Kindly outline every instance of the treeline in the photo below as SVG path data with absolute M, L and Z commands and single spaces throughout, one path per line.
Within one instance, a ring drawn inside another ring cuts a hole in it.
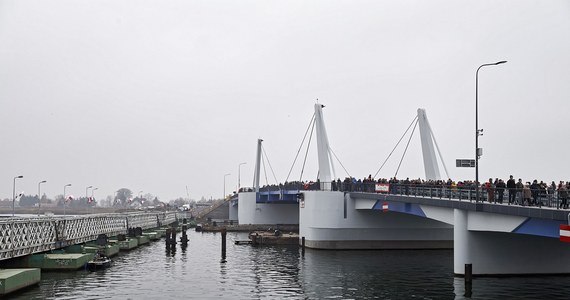
M 94 207 L 96 204 L 96 200 L 90 198 L 82 197 L 77 199 L 73 198 L 68 198 L 66 206 L 72 208 L 83 208 Z M 19 200 L 19 207 L 33 207 L 38 205 L 39 200 L 37 195 L 32 196 L 22 195 Z M 41 197 L 41 204 L 51 204 L 55 202 L 58 207 L 63 207 L 63 197 L 61 196 L 54 200 L 47 198 L 45 194 Z

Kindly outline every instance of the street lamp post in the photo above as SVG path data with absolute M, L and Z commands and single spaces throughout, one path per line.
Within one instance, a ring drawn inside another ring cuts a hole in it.
M 238 194 L 241 186 L 240 185 L 240 169 L 241 165 L 245 165 L 247 163 L 246 162 L 240 163 L 238 166 Z
M 91 201 L 93 202 L 95 201 L 94 196 L 94 191 L 99 189 L 97 188 L 99 187 L 96 187 L 92 189 L 91 197 Z M 92 213 L 94 213 L 94 206 L 96 205 L 93 205 L 92 208 Z
M 14 217 L 15 213 L 15 201 L 16 197 L 15 190 L 15 185 L 16 179 L 21 178 L 23 178 L 23 176 L 21 175 L 19 176 L 14 177 L 13 182 L 13 212 L 12 217 Z
M 63 199 L 64 203 L 63 201 L 64 212 L 64 216 L 66 216 L 66 201 L 67 203 L 66 196 L 66 187 L 71 186 L 71 184 L 68 184 L 64 186 L 63 197 Z
M 88 189 L 93 188 L 93 186 L 89 186 L 87 187 L 86 188 L 86 201 L 88 201 Z
M 38 216 L 40 216 L 41 208 L 41 197 L 40 186 L 42 183 L 46 183 L 48 181 L 44 180 L 38 183 Z
M 224 175 L 224 187 L 223 191 L 224 190 L 223 198 L 225 201 L 226 195 L 226 190 L 225 192 L 226 184 L 226 177 L 232 174 L 228 173 Z
M 478 136 L 482 135 L 483 129 L 479 129 L 478 124 L 478 76 L 479 70 L 483 67 L 488 66 L 492 66 L 502 64 L 508 61 L 498 61 L 500 62 L 484 64 L 478 67 L 476 73 L 476 84 L 475 119 L 476 132 L 475 141 L 475 173 L 476 195 L 476 202 L 480 202 L 479 181 L 479 166 L 478 162 L 479 158 L 482 154 L 482 149 L 479 148 L 478 143 Z

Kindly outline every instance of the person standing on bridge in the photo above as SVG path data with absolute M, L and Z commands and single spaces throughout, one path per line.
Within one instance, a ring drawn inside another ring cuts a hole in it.
M 502 204 L 503 202 L 504 191 L 506 186 L 503 180 L 501 179 L 499 179 L 496 185 L 496 189 L 498 196 L 498 203 Z
M 509 204 L 511 204 L 515 202 L 516 198 L 516 184 L 512 174 L 506 184 L 509 194 Z
M 567 198 L 568 200 L 568 190 L 566 187 L 566 186 L 563 181 L 560 181 L 560 183 L 558 187 L 558 195 L 561 201 L 559 207 L 560 208 L 567 209 L 568 207 Z
M 525 206 L 524 205 L 524 197 L 523 193 L 524 185 L 521 178 L 519 178 L 517 183 L 516 186 L 516 194 L 519 195 L 519 200 L 520 200 L 518 204 Z
M 539 193 L 541 188 L 536 179 L 535 179 L 531 185 L 530 187 L 532 196 L 532 205 L 536 205 L 540 206 L 538 201 Z
M 524 207 L 526 202 L 530 207 L 531 203 L 531 193 L 530 182 L 528 182 L 524 185 L 523 190 L 523 199 L 522 204 Z
M 488 197 L 488 201 L 489 203 L 493 203 L 495 202 L 494 195 L 495 186 L 491 177 L 489 180 L 486 184 L 485 187 L 487 191 Z

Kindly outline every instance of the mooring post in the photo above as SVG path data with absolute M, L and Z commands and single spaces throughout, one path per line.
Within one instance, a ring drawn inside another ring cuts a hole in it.
M 177 241 L 176 243 L 176 228 L 174 227 L 172 228 L 171 229 L 171 234 L 172 234 L 170 242 L 171 242 L 171 245 L 176 245 Z
M 182 232 L 181 243 L 183 247 L 187 246 L 188 240 L 186 230 L 187 232 L 187 220 L 185 217 L 183 220 Z
M 302 254 L 304 257 L 305 249 L 305 237 L 303 236 L 301 240 L 302 240 Z
M 224 228 L 221 230 L 222 242 L 222 252 L 221 254 L 222 258 L 222 262 L 225 262 L 226 260 L 226 234 L 227 236 L 226 228 Z
M 465 283 L 471 283 L 472 281 L 472 264 L 465 264 Z
M 166 230 L 166 234 L 165 239 L 166 247 L 167 249 L 171 247 L 170 246 L 171 241 L 170 243 L 171 233 L 171 229 L 169 226 Z

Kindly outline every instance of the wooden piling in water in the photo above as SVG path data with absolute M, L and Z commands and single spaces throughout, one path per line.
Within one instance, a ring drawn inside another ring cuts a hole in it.
M 187 219 L 185 218 L 183 219 L 182 232 L 181 243 L 182 247 L 186 247 L 188 243 L 188 239 L 186 231 L 187 231 Z
M 169 249 L 172 243 L 171 241 L 172 231 L 173 231 L 172 228 L 168 227 L 166 230 L 165 241 L 167 250 L 168 249 Z
M 221 230 L 222 242 L 222 252 L 221 254 L 222 258 L 222 262 L 226 262 L 226 237 L 227 233 L 225 228 Z
M 465 264 L 465 282 L 467 283 L 471 283 L 472 281 L 472 264 Z
M 170 241 L 172 246 L 175 246 L 177 244 L 176 237 L 176 228 L 171 228 L 171 237 Z

